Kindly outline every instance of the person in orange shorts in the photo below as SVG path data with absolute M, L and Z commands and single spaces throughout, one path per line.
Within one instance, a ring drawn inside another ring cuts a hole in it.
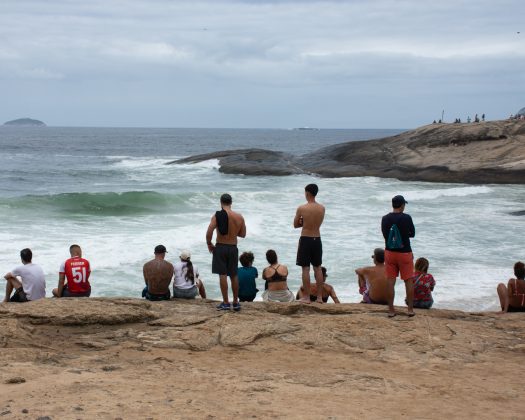
M 398 275 L 404 280 L 406 291 L 406 298 L 408 309 L 408 316 L 414 316 L 413 306 L 414 286 L 411 280 L 414 273 L 413 255 L 409 239 L 415 237 L 415 228 L 411 216 L 404 213 L 406 201 L 402 195 L 396 195 L 392 200 L 393 211 L 383 216 L 381 225 L 383 236 L 385 240 L 385 271 L 389 286 L 389 297 L 388 301 L 389 309 L 389 317 L 394 317 L 396 313 L 393 305 L 395 292 L 394 287 Z

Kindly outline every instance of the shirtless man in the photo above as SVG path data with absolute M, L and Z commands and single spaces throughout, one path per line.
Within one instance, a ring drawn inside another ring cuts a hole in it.
M 238 291 L 239 287 L 238 283 L 237 268 L 238 255 L 237 240 L 238 237 L 244 238 L 246 235 L 246 226 L 243 216 L 239 213 L 235 212 L 231 209 L 232 201 L 232 197 L 228 194 L 222 194 L 220 201 L 222 210 L 215 213 L 212 217 L 206 233 L 206 239 L 209 252 L 213 254 L 212 267 L 212 272 L 219 275 L 221 292 L 223 300 L 217 307 L 218 310 L 230 310 L 231 306 L 228 296 L 228 286 L 227 277 L 230 277 L 233 296 L 233 310 L 238 311 L 241 309 L 238 299 Z M 216 241 L 215 246 L 212 241 L 213 234 L 216 229 Z
M 164 245 L 159 245 L 155 247 L 154 252 L 155 258 L 144 264 L 143 269 L 143 274 L 146 286 L 141 295 L 149 301 L 169 300 L 171 296 L 169 286 L 174 272 L 174 268 L 172 264 L 165 260 L 165 255 L 167 251 Z
M 302 266 L 302 287 L 304 292 L 300 302 L 306 303 L 310 303 L 310 265 L 312 265 L 317 286 L 317 303 L 323 303 L 323 277 L 321 268 L 322 262 L 322 244 L 320 234 L 320 227 L 324 219 L 325 211 L 325 207 L 316 202 L 315 198 L 318 192 L 318 186 L 315 184 L 310 184 L 305 187 L 305 196 L 307 203 L 298 207 L 296 213 L 293 224 L 295 228 L 302 228 L 298 247 L 296 265 Z
M 355 270 L 358 277 L 359 289 L 359 293 L 363 295 L 362 303 L 387 305 L 389 297 L 389 283 L 386 276 L 384 261 L 384 250 L 381 248 L 376 248 L 372 257 L 375 266 L 362 267 Z
M 323 302 L 326 303 L 330 297 L 334 302 L 334 303 L 339 304 L 340 302 L 336 294 L 334 287 L 325 282 L 328 276 L 327 271 L 325 267 L 321 267 L 322 272 L 323 276 Z M 310 301 L 313 302 L 317 300 L 317 283 L 310 283 Z M 296 294 L 296 300 L 301 300 L 304 295 L 304 291 L 302 285 Z

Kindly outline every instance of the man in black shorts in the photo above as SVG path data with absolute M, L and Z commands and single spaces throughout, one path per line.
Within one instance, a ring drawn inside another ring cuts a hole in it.
M 212 272 L 219 275 L 221 292 L 224 301 L 216 307 L 220 310 L 230 310 L 231 306 L 229 302 L 227 277 L 230 277 L 233 295 L 233 309 L 238 312 L 241 308 L 238 299 L 238 288 L 237 266 L 238 258 L 237 237 L 245 238 L 246 234 L 246 226 L 243 216 L 239 213 L 235 212 L 231 209 L 232 201 L 232 197 L 228 194 L 223 194 L 220 200 L 222 210 L 216 212 L 212 217 L 206 233 L 206 239 L 209 252 L 213 254 L 212 267 Z M 216 229 L 216 245 L 212 243 L 213 234 Z
M 310 303 L 310 265 L 312 265 L 317 286 L 317 303 L 322 303 L 323 277 L 321 268 L 322 262 L 322 244 L 320 234 L 320 227 L 323 222 L 325 213 L 325 207 L 317 202 L 315 198 L 318 192 L 318 186 L 315 184 L 310 184 L 305 187 L 305 196 L 307 203 L 298 207 L 296 213 L 294 220 L 294 228 L 302 228 L 298 248 L 296 265 L 302 266 L 302 281 L 304 293 L 300 301 L 304 303 Z

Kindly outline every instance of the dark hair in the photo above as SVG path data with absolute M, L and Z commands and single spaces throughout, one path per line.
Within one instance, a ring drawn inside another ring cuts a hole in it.
M 220 200 L 221 203 L 227 205 L 231 205 L 232 203 L 232 198 L 230 194 L 224 193 L 226 194 L 222 194 Z
M 427 273 L 429 266 L 429 261 L 425 258 L 421 257 L 416 260 L 415 267 L 415 271 L 426 273 Z
M 20 256 L 22 261 L 27 263 L 31 263 L 32 259 L 32 251 L 28 248 L 26 248 L 20 251 Z
M 381 264 L 382 263 L 384 263 L 384 249 L 380 248 L 376 248 L 375 250 L 374 248 L 374 255 L 375 261 L 376 261 Z
M 187 271 L 185 277 L 186 281 L 191 281 L 192 284 L 196 283 L 195 282 L 195 278 L 193 265 L 189 257 L 188 259 L 184 260 L 183 261 L 187 263 L 187 267 L 186 265 Z
M 326 267 L 322 266 L 321 268 L 323 277 L 327 277 L 327 271 Z
M 273 250 L 271 249 L 266 252 L 266 258 L 268 262 L 270 265 L 275 264 L 276 264 L 278 260 L 276 252 Z
M 76 248 L 80 248 L 80 246 L 76 244 L 74 244 L 70 246 L 69 250 L 70 252 L 74 249 Z
M 523 262 L 519 261 L 515 263 L 514 268 L 514 273 L 517 279 L 525 280 L 525 265 Z
M 311 195 L 315 197 L 317 194 L 319 190 L 318 186 L 315 184 L 309 184 L 305 187 L 305 191 L 309 192 Z
M 252 262 L 253 264 L 254 258 L 254 256 L 252 252 L 243 252 L 240 257 L 239 260 L 242 266 L 245 267 L 249 267 Z

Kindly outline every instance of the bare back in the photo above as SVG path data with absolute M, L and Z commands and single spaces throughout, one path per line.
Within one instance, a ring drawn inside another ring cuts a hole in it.
M 216 242 L 224 244 L 237 245 L 237 237 L 244 237 L 246 232 L 245 223 L 243 216 L 239 213 L 235 212 L 229 208 L 224 208 L 228 215 L 228 232 L 226 235 L 222 235 L 219 231 L 217 227 L 215 227 L 216 231 Z
M 143 273 L 145 281 L 148 287 L 148 291 L 152 294 L 164 294 L 168 292 L 170 283 L 173 276 L 174 268 L 172 264 L 164 260 L 158 259 L 154 259 L 143 265 Z
M 371 299 L 375 302 L 382 302 L 386 303 L 388 300 L 388 294 L 389 286 L 386 275 L 385 268 L 384 264 L 380 264 L 375 266 L 365 267 L 364 269 L 360 270 L 365 278 L 368 285 L 369 295 Z
M 309 202 L 298 207 L 294 222 L 295 227 L 301 226 L 299 221 L 302 217 L 302 225 L 301 236 L 314 237 L 320 237 L 320 228 L 323 222 L 325 214 L 325 207 L 319 203 L 315 202 Z

